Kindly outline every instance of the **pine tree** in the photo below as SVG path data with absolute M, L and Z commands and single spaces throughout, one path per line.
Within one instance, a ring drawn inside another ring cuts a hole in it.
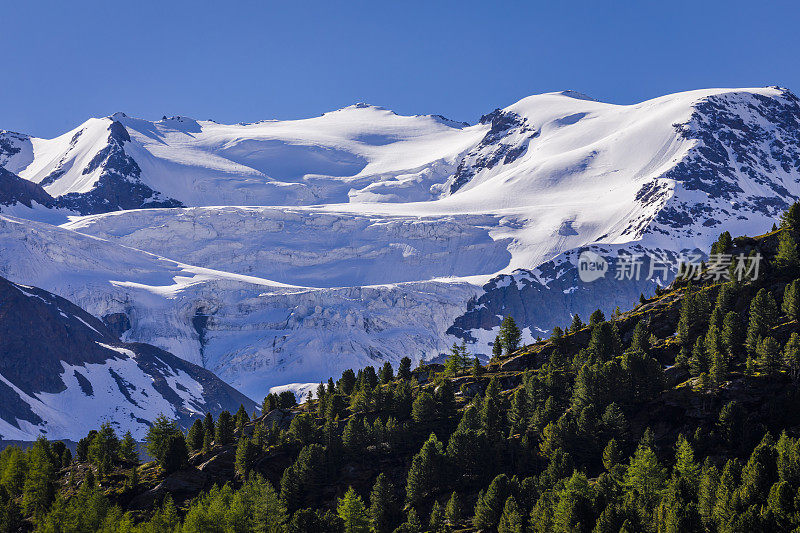
M 420 521 L 417 514 L 416 510 L 412 507 L 408 512 L 406 522 L 401 525 L 394 533 L 422 533 L 423 529 Z
M 631 343 L 629 350 L 632 351 L 638 351 L 646 353 L 650 350 L 649 336 L 645 327 L 643 321 L 639 321 L 634 328 Z
M 788 367 L 790 376 L 794 382 L 797 382 L 800 377 L 800 335 L 794 331 L 791 335 L 784 348 L 783 354 L 784 364 Z
M 446 376 L 455 376 L 466 370 L 469 366 L 470 362 L 470 355 L 466 349 L 466 345 L 463 341 L 461 345 L 454 343 L 451 348 L 451 352 L 446 360 L 445 365 L 444 372 Z
M 408 357 L 403 357 L 400 362 L 398 369 L 397 375 L 398 379 L 403 380 L 407 380 L 411 379 L 411 359 Z
M 615 439 L 610 439 L 603 452 L 602 458 L 604 467 L 607 471 L 611 472 L 615 465 L 619 464 L 619 463 L 622 458 L 622 453 L 620 447 Z
M 55 468 L 51 456 L 48 441 L 41 436 L 28 451 L 27 472 L 22 490 L 22 507 L 27 515 L 32 515 L 37 521 L 44 515 L 53 500 L 55 492 L 55 487 L 54 483 L 56 475 Z
M 504 507 L 498 526 L 498 533 L 524 533 L 524 528 L 522 515 L 518 505 L 513 496 L 509 496 L 506 501 Z
M 431 393 L 426 390 L 422 390 L 416 397 L 413 403 L 412 410 L 412 419 L 419 424 L 428 423 L 435 417 L 436 411 L 436 403 Z
M 391 363 L 387 360 L 382 367 L 379 374 L 380 382 L 383 384 L 387 384 L 392 381 L 393 381 L 394 377 L 393 369 Z
M 370 495 L 370 507 L 369 512 L 372 530 L 375 533 L 390 533 L 393 531 L 397 513 L 397 504 L 394 493 L 394 488 L 382 472 L 377 478 Z
M 585 326 L 577 313 L 572 315 L 572 321 L 570 326 L 569 331 L 573 333 L 578 331 Z
M 749 323 L 747 331 L 746 344 L 749 353 L 754 353 L 760 344 L 762 339 L 775 324 L 777 317 L 777 307 L 773 298 L 769 292 L 762 288 L 757 293 L 751 302 Z
M 138 446 L 130 431 L 126 431 L 125 435 L 120 443 L 118 453 L 121 460 L 125 462 L 139 464 Z M 68 452 L 68 449 L 64 450 Z
M 758 364 L 761 371 L 768 375 L 774 375 L 779 372 L 781 364 L 780 346 L 774 338 L 770 337 L 766 337 L 759 345 L 757 350 Z
M 472 376 L 476 378 L 481 376 L 485 373 L 485 369 L 480 363 L 479 359 L 476 356 L 473 361 L 472 372 Z
M 107 466 L 112 464 L 116 459 L 118 455 L 119 445 L 119 441 L 113 428 L 107 421 L 101 425 L 100 429 L 92 439 L 89 445 L 87 453 L 87 457 L 90 462 L 100 469 L 102 474 L 106 474 Z
M 780 222 L 780 227 L 788 230 L 794 233 L 798 233 L 800 230 L 800 202 L 795 202 L 781 215 Z
M 701 473 L 701 466 L 695 462 L 694 451 L 691 445 L 681 434 L 678 438 L 676 448 L 675 464 L 673 470 L 675 475 L 687 483 L 691 488 L 693 492 L 696 492 L 699 486 Z
M 205 431 L 206 427 L 204 423 L 204 437 L 202 450 L 205 455 L 211 450 L 213 441 L 213 431 Z
M 363 501 L 359 495 L 350 487 L 344 497 L 338 500 L 337 509 L 337 514 L 343 524 L 343 529 L 344 533 L 368 533 L 370 530 L 370 524 L 368 515 Z
M 228 411 L 222 411 L 218 417 L 215 430 L 215 443 L 219 445 L 224 445 L 231 444 L 234 440 L 234 421 Z
M 603 313 L 600 309 L 596 309 L 590 316 L 589 321 L 589 327 L 593 327 L 605 321 L 605 317 Z
M 445 508 L 445 517 L 446 523 L 452 527 L 456 525 L 461 521 L 463 505 L 457 492 L 454 491 L 451 496 Z
M 508 477 L 504 474 L 496 476 L 485 492 L 481 491 L 476 504 L 473 522 L 474 527 L 478 529 L 490 530 L 497 527 L 504 509 L 504 505 L 509 495 L 509 482 Z
M 648 516 L 652 516 L 660 494 L 666 480 L 666 472 L 659 462 L 650 446 L 640 444 L 631 460 L 625 476 L 624 484 L 635 505 Z
M 714 386 L 719 388 L 728 379 L 729 371 L 728 357 L 721 351 L 717 350 L 712 353 L 709 372 L 709 376 Z
M 237 475 L 244 479 L 246 479 L 250 471 L 256 450 L 254 448 L 249 437 L 243 436 L 238 441 L 235 459 L 235 471 Z
M 796 239 L 793 233 L 788 231 L 780 233 L 778 250 L 775 259 L 776 263 L 782 267 L 797 267 L 800 262 L 800 254 L 798 254 L 798 247 Z
M 299 508 L 302 496 L 299 478 L 295 470 L 294 465 L 290 465 L 283 472 L 280 482 L 280 500 L 290 514 Z
M 432 533 L 444 533 L 446 530 L 444 520 L 443 512 L 440 505 L 438 501 L 434 501 L 431 511 L 429 519 L 429 524 L 428 531 Z
M 188 451 L 185 438 L 182 432 L 179 431 L 170 435 L 167 440 L 165 453 L 163 461 L 161 465 L 165 472 L 168 474 L 181 470 L 188 464 Z
M 797 279 L 786 285 L 785 289 L 781 309 L 790 319 L 797 320 L 800 315 L 800 279 Z
M 171 446 L 176 446 L 172 442 L 173 438 L 179 435 L 183 440 L 183 434 L 175 423 L 167 418 L 163 415 L 159 415 L 149 429 L 146 438 L 146 452 L 157 461 L 162 468 L 166 468 L 167 460 L 167 456 Z
M 432 432 L 430 436 L 419 452 L 414 457 L 407 477 L 406 494 L 409 503 L 415 504 L 421 501 L 433 492 L 441 480 L 441 470 L 443 458 L 443 446 Z
M 720 337 L 720 343 L 727 354 L 731 357 L 735 357 L 741 348 L 741 320 L 739 314 L 733 311 L 729 311 L 725 316 L 723 320 L 723 325 Z
M 235 417 L 236 423 L 235 422 L 236 428 L 240 428 L 244 426 L 244 424 L 250 421 L 249 416 L 243 404 L 240 404 L 240 407 L 237 412 Z
M 494 342 L 492 344 L 492 358 L 497 359 L 501 357 L 503 352 L 503 346 L 501 338 L 499 334 L 495 338 Z
M 698 338 L 695 343 L 693 350 L 692 348 L 691 356 L 689 361 L 691 374 L 694 376 L 698 376 L 708 371 L 709 367 L 708 358 L 705 349 L 705 345 L 702 338 Z
M 522 336 L 521 332 L 512 316 L 506 316 L 503 320 L 501 324 L 498 336 L 503 349 L 504 354 L 508 355 L 515 351 L 519 348 Z
M 202 448 L 205 435 L 203 422 L 198 418 L 192 425 L 187 435 L 187 444 L 191 451 L 197 451 Z

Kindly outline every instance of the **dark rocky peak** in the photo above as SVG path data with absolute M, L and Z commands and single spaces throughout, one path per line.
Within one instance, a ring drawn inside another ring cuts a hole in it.
M 62 361 L 72 365 L 103 362 L 114 354 L 97 343 L 117 343 L 117 339 L 102 322 L 67 300 L 40 289 L 19 285 L 0 277 L 0 373 L 28 395 L 40 392 L 55 393 L 65 389 L 59 375 L 63 372 Z
M 40 185 L 24 179 L 0 166 L 0 205 L 11 205 L 20 203 L 28 207 L 32 207 L 34 202 L 46 207 L 54 207 L 55 201 Z

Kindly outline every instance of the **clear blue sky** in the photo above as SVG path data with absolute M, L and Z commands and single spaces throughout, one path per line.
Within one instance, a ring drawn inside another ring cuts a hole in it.
M 76 2 L 4 2 L 0 12 L 0 128 L 51 137 L 74 127 L 90 116 L 103 116 L 119 111 L 151 120 L 172 114 L 228 122 L 312 116 L 359 101 L 385 106 L 401 114 L 436 113 L 471 122 L 487 112 L 531 94 L 571 88 L 607 102 L 630 103 L 681 90 L 709 87 L 783 85 L 800 92 L 800 8 L 797 1 L 563 1 L 493 2 L 340 1 L 226 2 L 194 1 Z

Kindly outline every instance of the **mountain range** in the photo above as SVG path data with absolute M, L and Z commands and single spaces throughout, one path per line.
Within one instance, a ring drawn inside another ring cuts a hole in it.
M 345 368 L 434 358 L 462 339 L 475 354 L 487 355 L 503 315 L 514 316 L 528 340 L 599 308 L 608 312 L 669 281 L 675 272 L 661 272 L 658 279 L 614 280 L 613 268 L 624 254 L 658 254 L 673 264 L 684 254 L 706 253 L 723 228 L 735 234 L 761 234 L 800 193 L 800 100 L 785 88 L 711 89 L 673 94 L 629 106 L 604 103 L 573 91 L 536 95 L 486 114 L 474 125 L 435 116 L 401 116 L 380 107 L 358 104 L 310 119 L 227 125 L 181 117 L 149 121 L 118 114 L 89 121 L 53 140 L 2 131 L 0 142 L 0 274 L 14 283 L 37 287 L 68 299 L 98 318 L 125 343 L 146 343 L 213 372 L 250 398 L 260 399 L 273 387 L 288 385 L 299 392 Z M 609 259 L 612 273 L 593 283 L 580 282 L 577 258 L 588 249 Z

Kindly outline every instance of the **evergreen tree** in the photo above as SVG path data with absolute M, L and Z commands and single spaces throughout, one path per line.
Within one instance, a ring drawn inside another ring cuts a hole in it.
M 192 425 L 187 435 L 187 445 L 191 451 L 199 451 L 203 447 L 203 443 L 205 436 L 205 432 L 203 422 L 198 418 Z
M 411 379 L 411 359 L 407 357 L 403 357 L 400 362 L 398 369 L 397 375 L 398 379 L 403 380 L 407 380 Z
M 657 503 L 660 492 L 664 487 L 666 479 L 666 473 L 650 446 L 640 444 L 631 460 L 625 476 L 624 484 L 629 496 L 645 517 L 651 517 Z
M 504 505 L 509 495 L 509 482 L 508 477 L 504 474 L 496 476 L 485 492 L 481 491 L 476 504 L 473 522 L 474 527 L 478 529 L 491 530 L 497 527 L 504 509 Z
M 501 338 L 499 334 L 498 334 L 492 344 L 492 359 L 496 359 L 501 357 L 503 352 L 503 346 Z
M 119 446 L 119 441 L 113 428 L 108 422 L 104 422 L 89 444 L 87 455 L 89 461 L 93 464 L 105 475 L 110 467 L 118 456 Z
M 408 510 L 406 521 L 394 532 L 397 533 L 422 533 L 423 529 L 420 521 L 416 511 L 413 507 Z
M 440 505 L 438 501 L 434 501 L 429 518 L 429 522 L 428 531 L 432 533 L 443 533 L 446 531 L 444 519 L 443 512 Z
M 393 381 L 394 377 L 393 369 L 391 363 L 387 360 L 382 367 L 379 374 L 380 380 L 382 384 L 387 384 L 392 381 Z
M 518 349 L 520 344 L 522 334 L 512 316 L 506 316 L 502 321 L 499 332 L 499 338 L 505 355 L 510 354 Z
M 647 353 L 650 348 L 649 337 L 643 321 L 639 321 L 634 328 L 630 347 L 628 351 L 637 351 Z
M 589 324 L 588 324 L 590 328 L 595 326 L 606 321 L 605 317 L 603 313 L 600 309 L 596 309 L 590 316 L 589 320 Z
M 210 436 L 213 441 L 215 431 L 215 425 L 212 414 L 207 412 L 203 420 L 204 432 Z M 264 411 L 265 414 L 268 411 Z
M 610 472 L 620 461 L 623 456 L 617 441 L 615 439 L 611 439 L 606 446 L 603 453 L 602 457 L 604 468 Z
M 797 279 L 786 285 L 781 308 L 784 313 L 792 320 L 797 320 L 800 315 L 800 279 Z
M 168 452 L 172 446 L 176 446 L 177 444 L 172 443 L 174 437 L 180 436 L 183 440 L 183 435 L 178 426 L 163 415 L 159 415 L 149 429 L 146 438 L 146 444 L 145 448 L 148 454 L 156 460 L 162 468 L 166 468 Z
M 299 478 L 295 470 L 294 465 L 290 465 L 283 472 L 280 482 L 280 501 L 290 514 L 299 508 L 302 496 Z
M 414 456 L 407 478 L 406 495 L 409 503 L 416 504 L 432 494 L 441 480 L 441 471 L 443 459 L 443 446 L 432 432 L 430 436 L 423 445 L 419 453 Z
M 337 384 L 337 389 L 346 395 L 350 395 L 352 393 L 356 383 L 356 378 L 355 374 L 352 369 L 346 369 L 342 374 Z
M 234 469 L 237 475 L 244 479 L 246 479 L 250 471 L 256 450 L 254 448 L 249 437 L 244 436 L 239 439 L 236 452 Z
M 780 216 L 780 227 L 790 230 L 792 232 L 797 233 L 800 229 L 800 202 L 795 202 Z
M 446 376 L 456 376 L 469 368 L 471 359 L 466 347 L 465 341 L 461 343 L 463 344 L 459 345 L 454 343 L 451 348 L 451 352 L 446 360 L 444 372 Z
M 370 530 L 370 523 L 366 508 L 363 501 L 351 486 L 344 496 L 338 500 L 337 509 L 337 514 L 343 524 L 343 529 L 344 533 L 368 533 Z
M 783 355 L 784 364 L 788 367 L 790 376 L 794 382 L 797 382 L 800 377 L 800 335 L 794 331 L 791 335 L 784 348 Z
M 422 390 L 416 397 L 413 403 L 412 410 L 412 418 L 417 424 L 428 423 L 435 417 L 436 411 L 436 403 L 432 395 L 426 390 Z
M 762 288 L 757 293 L 751 302 L 750 308 L 749 323 L 747 331 L 746 344 L 749 353 L 754 353 L 765 336 L 775 323 L 777 318 L 777 307 L 773 298 L 769 292 Z
M 218 417 L 215 430 L 215 443 L 219 445 L 227 445 L 233 443 L 234 439 L 234 421 L 229 412 L 227 411 L 222 411 Z
M 570 326 L 569 331 L 573 333 L 578 331 L 585 326 L 577 313 L 572 315 L 572 321 Z
M 451 496 L 445 508 L 445 517 L 446 523 L 452 527 L 458 524 L 462 518 L 463 505 L 457 492 L 454 491 Z
M 243 404 L 240 404 L 240 407 L 237 412 L 235 416 L 235 424 L 236 428 L 240 428 L 244 426 L 244 424 L 250 421 L 249 416 Z
M 138 446 L 130 431 L 127 430 L 119 446 L 119 458 L 125 462 L 139 464 Z M 69 451 L 67 448 L 65 452 Z
M 733 311 L 729 311 L 724 317 L 722 330 L 720 338 L 720 342 L 723 348 L 729 357 L 735 357 L 741 348 L 742 341 L 741 338 L 741 320 L 739 314 Z
M 161 466 L 167 474 L 175 472 L 185 468 L 188 463 L 188 451 L 185 438 L 182 432 L 179 431 L 170 435 L 167 439 L 165 454 Z
M 779 244 L 777 254 L 775 260 L 778 265 L 782 267 L 797 267 L 800 262 L 800 255 L 798 252 L 798 248 L 796 239 L 794 233 L 790 232 L 781 232 L 779 239 Z
M 509 496 L 506 501 L 504 507 L 499 523 L 497 531 L 500 533 L 524 533 L 524 528 L 522 515 L 516 501 L 513 496 Z
M 394 488 L 382 472 L 377 478 L 370 495 L 370 507 L 369 512 L 372 531 L 375 533 L 392 533 L 398 511 L 394 492 Z
M 39 520 L 43 517 L 54 498 L 56 473 L 48 441 L 41 436 L 28 451 L 27 472 L 22 490 L 22 506 L 26 514 L 33 516 L 35 520 Z
M 480 363 L 479 359 L 476 356 L 473 361 L 472 372 L 472 376 L 476 378 L 481 376 L 485 373 L 485 369 Z
M 757 350 L 758 364 L 761 371 L 768 375 L 774 375 L 779 372 L 781 364 L 780 346 L 774 338 L 770 337 L 766 337 L 759 345 Z

